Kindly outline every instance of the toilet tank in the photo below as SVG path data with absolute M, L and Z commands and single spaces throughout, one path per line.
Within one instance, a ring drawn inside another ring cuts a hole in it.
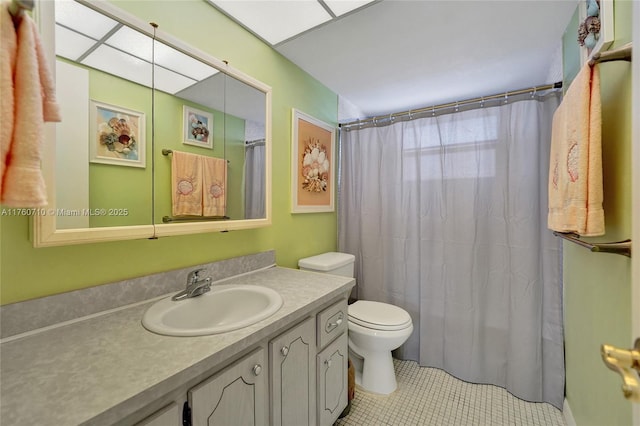
M 354 275 L 354 268 L 355 256 L 351 254 L 336 252 L 328 252 L 318 255 L 305 258 L 299 260 L 298 265 L 301 270 L 305 270 L 342 276 L 353 277 Z

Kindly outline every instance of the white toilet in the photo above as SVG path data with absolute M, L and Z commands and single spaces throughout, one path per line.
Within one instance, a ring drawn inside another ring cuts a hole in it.
M 413 330 L 411 317 L 405 310 L 396 306 L 379 302 L 359 300 L 348 306 L 348 329 L 350 358 L 354 365 L 356 372 L 356 382 L 363 390 L 374 393 L 386 395 L 392 393 L 397 387 L 391 351 L 401 346 L 409 337 Z M 353 277 L 355 256 L 344 253 L 330 252 L 298 260 L 299 269 L 338 275 Z

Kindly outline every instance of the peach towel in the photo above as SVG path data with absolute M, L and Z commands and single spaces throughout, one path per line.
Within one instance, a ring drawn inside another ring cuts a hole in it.
M 173 151 L 171 168 L 172 172 L 172 212 L 173 216 L 202 216 L 203 210 L 202 196 L 203 194 L 202 186 L 203 178 L 202 161 L 201 156 L 183 152 Z
M 225 216 L 226 212 L 226 194 L 227 172 L 227 162 L 223 159 L 211 157 L 202 157 L 203 165 L 203 216 Z
M 44 129 L 44 122 L 61 121 L 60 115 L 55 96 L 55 87 L 52 75 L 48 68 L 36 25 L 26 13 L 21 16 L 15 28 L 7 3 L 2 3 L 0 23 L 0 57 L 2 64 L 0 69 L 1 113 L 2 128 L 0 135 L 1 162 L 0 167 L 1 179 L 0 186 L 1 202 L 7 206 L 20 207 L 37 207 L 47 205 L 46 187 L 40 168 L 41 164 Z
M 601 109 L 599 68 L 597 64 L 592 67 L 586 64 L 580 71 L 568 89 L 562 102 L 556 111 L 553 118 L 549 178 L 549 199 L 548 228 L 560 232 L 570 232 L 585 236 L 596 236 L 605 234 L 603 202 L 603 188 L 601 142 Z

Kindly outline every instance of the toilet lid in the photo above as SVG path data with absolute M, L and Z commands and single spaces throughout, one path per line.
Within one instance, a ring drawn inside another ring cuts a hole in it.
M 367 328 L 382 330 L 398 330 L 406 328 L 410 326 L 412 321 L 410 315 L 402 308 L 392 305 L 384 303 L 372 301 L 364 301 L 360 300 L 348 306 L 348 313 L 349 321 Z

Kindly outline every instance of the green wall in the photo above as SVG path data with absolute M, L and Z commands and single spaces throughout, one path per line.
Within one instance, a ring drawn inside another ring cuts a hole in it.
M 296 267 L 298 258 L 336 249 L 336 214 L 331 213 L 292 215 L 290 211 L 291 198 L 290 187 L 291 108 L 297 108 L 327 123 L 337 124 L 337 95 L 316 80 L 203 1 L 197 0 L 177 1 L 113 1 L 116 5 L 148 22 L 157 22 L 162 30 L 220 59 L 229 61 L 230 65 L 270 85 L 273 90 L 272 114 L 273 158 L 273 226 L 259 229 L 162 238 L 157 240 L 142 240 L 33 249 L 29 238 L 30 226 L 28 217 L 3 217 L 0 226 L 0 303 L 5 304 L 78 289 L 149 274 L 274 249 L 278 265 Z
M 631 260 L 620 255 L 592 253 L 576 245 L 564 242 L 565 337 L 566 371 L 566 397 L 578 426 L 631 425 L 631 403 L 623 398 L 621 390 L 622 379 L 605 366 L 600 355 L 600 344 L 606 343 L 625 348 L 631 347 Z M 592 241 L 617 241 L 631 237 L 631 63 L 619 61 L 600 65 L 601 77 L 604 195 L 606 235 Z M 614 4 L 615 10 L 615 47 L 625 44 L 631 40 L 631 2 L 616 0 Z M 577 51 L 568 49 L 565 42 L 565 66 L 569 60 L 567 56 L 575 55 Z M 567 31 L 575 33 L 575 27 Z
M 170 149 L 228 159 L 230 163 L 227 172 L 227 194 L 237 194 L 228 198 L 226 214 L 233 219 L 244 218 L 243 188 L 245 120 L 160 91 L 155 92 L 155 139 L 157 148 L 154 155 L 151 144 L 152 115 L 151 110 L 152 92 L 150 88 L 132 82 L 70 61 L 63 60 L 71 65 L 86 69 L 89 73 L 89 95 L 91 100 L 145 113 L 146 168 L 126 167 L 92 163 L 89 166 L 90 197 L 89 204 L 90 209 L 127 209 L 127 215 L 96 215 L 90 217 L 90 227 L 144 225 L 150 222 L 152 210 L 152 172 L 151 159 L 155 156 L 155 223 L 162 223 L 163 216 L 171 216 L 171 158 L 161 154 L 162 149 Z M 213 150 L 183 144 L 182 126 L 183 104 L 212 113 L 213 117 L 212 136 Z
M 105 164 L 89 163 L 89 183 L 91 190 L 89 194 L 89 205 L 90 209 L 109 208 L 128 208 L 128 214 L 121 216 L 96 215 L 89 218 L 91 227 L 139 225 L 148 224 L 152 214 L 151 182 L 152 176 L 150 163 L 151 145 L 151 89 L 99 71 L 84 67 L 79 67 L 89 70 L 89 96 L 91 100 L 116 106 L 143 113 L 145 118 L 146 160 L 147 164 L 146 168 L 117 166 Z M 71 61 L 64 61 L 73 66 L 79 66 Z M 71 117 L 64 117 L 64 121 L 74 119 Z

